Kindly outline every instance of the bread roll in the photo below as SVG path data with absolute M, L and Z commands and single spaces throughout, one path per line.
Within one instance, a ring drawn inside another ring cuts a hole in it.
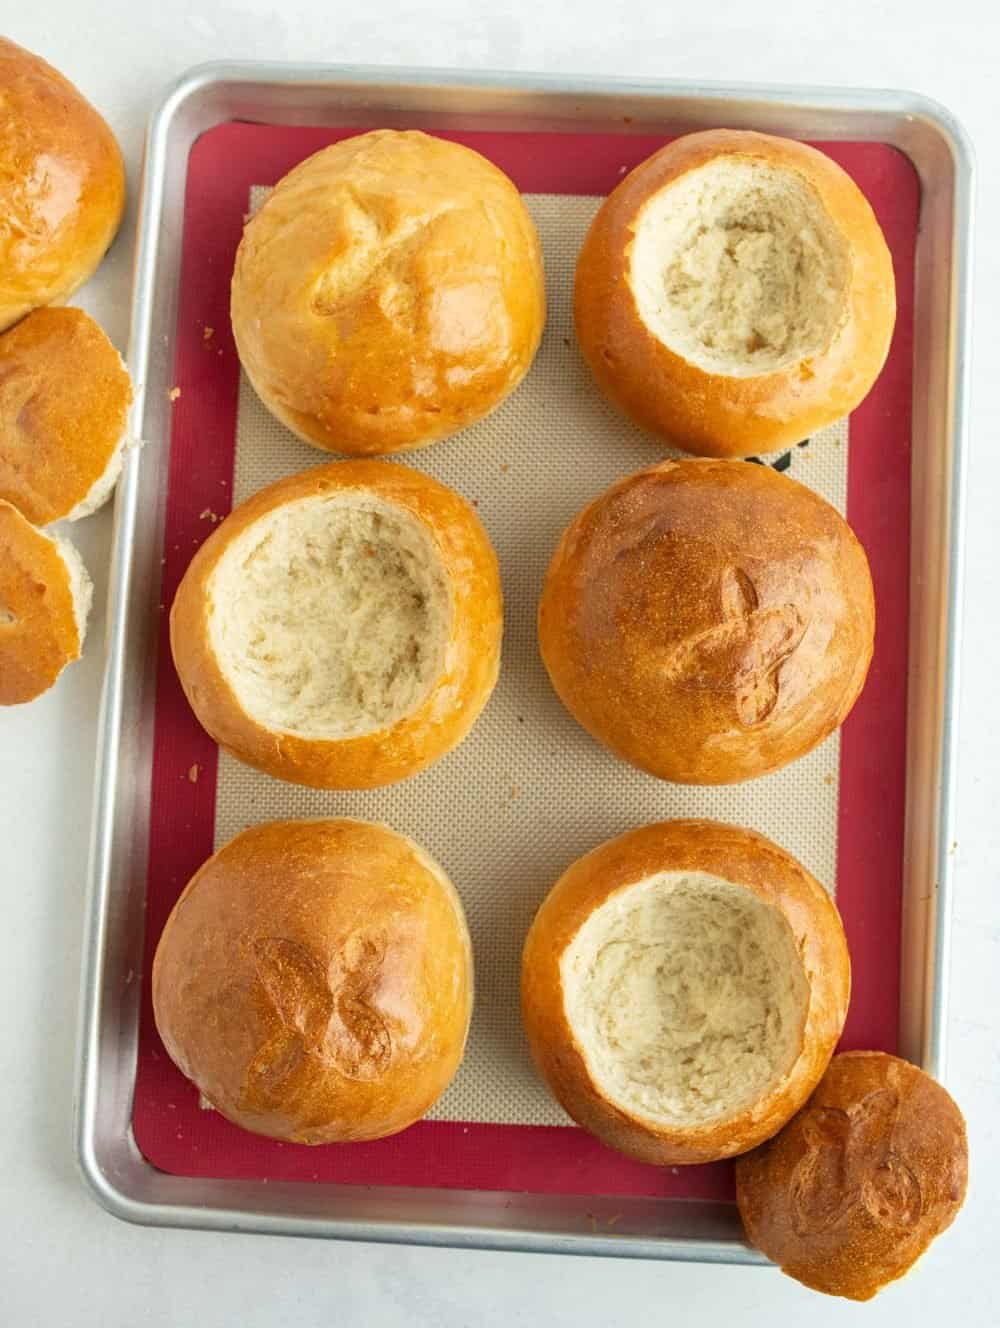
M 271 485 L 238 507 L 211 535 L 192 561 L 177 592 L 170 618 L 171 646 L 180 681 L 201 724 L 220 744 L 249 765 L 292 782 L 331 788 L 364 788 L 395 782 L 423 769 L 463 740 L 486 702 L 497 679 L 503 618 L 497 557 L 473 509 L 452 490 L 421 473 L 384 461 L 354 461 L 324 465 Z
M 88 279 L 108 249 L 120 223 L 125 199 L 125 176 L 120 150 L 107 124 L 71 83 L 42 59 L 0 37 L 0 99 L 4 111 L 0 157 L 0 331 L 11 325 L 35 307 L 65 300 Z
M 304 441 L 330 451 L 359 454 L 391 453 L 443 439 L 488 414 L 515 388 L 529 368 L 541 336 L 545 312 L 541 253 L 535 228 L 513 183 L 474 150 L 417 132 L 382 130 L 344 140 L 315 154 L 286 175 L 247 226 L 237 254 L 232 286 L 232 323 L 242 365 L 266 407 Z
M 849 1052 L 835 1056 L 808 1103 L 768 1144 L 736 1161 L 737 1199 L 749 1239 L 793 1278 L 820 1292 L 866 1301 L 888 1283 L 902 1276 L 937 1236 L 951 1224 L 965 1199 L 968 1165 L 966 1130 L 961 1112 L 944 1088 L 915 1066 L 882 1052 Z
M 823 1073 L 843 1026 L 850 990 L 850 960 L 839 915 L 826 892 L 791 856 L 758 834 L 708 821 L 675 821 L 650 825 L 605 843 L 571 865 L 539 908 L 524 945 L 521 1008 L 534 1059 L 553 1094 L 576 1121 L 607 1144 L 641 1161 L 661 1165 L 709 1162 L 745 1151 L 770 1136 L 801 1106 Z
M 591 227 L 579 257 L 575 287 L 575 321 L 580 345 L 602 391 L 637 423 L 690 452 L 717 457 L 746 456 L 790 446 L 852 411 L 869 392 L 887 356 L 895 319 L 895 289 L 891 256 L 870 205 L 849 176 L 827 156 L 801 143 L 757 133 L 715 130 L 680 137 L 634 169 L 606 200 Z
M 549 567 L 538 614 L 541 652 L 555 689 L 570 712 L 590 733 L 632 764 L 664 779 L 693 784 L 727 784 L 771 772 L 812 749 L 844 721 L 862 688 L 873 650 L 874 598 L 866 554 L 847 524 L 819 495 L 768 467 L 735 462 L 686 460 L 664 463 L 615 484 L 580 513 L 565 532 Z
M 0 705 L 12 705 L 31 701 L 51 687 L 65 666 L 81 656 L 92 597 L 92 584 L 77 549 L 67 540 L 52 537 L 32 526 L 14 506 L 0 498 Z
M 96 322 L 78 308 L 36 309 L 0 339 L 0 497 L 9 501 L 35 524 L 44 525 L 64 517 L 71 521 L 93 513 L 111 496 L 121 468 L 131 390 L 130 379 L 120 355 Z
M 348 820 L 273 822 L 248 829 L 220 849 L 194 876 L 174 907 L 158 943 L 151 977 L 156 1026 L 171 1058 L 223 1116 L 249 1131 L 299 1143 L 318 1144 L 375 1139 L 398 1132 L 420 1118 L 444 1091 L 461 1062 L 470 1019 L 473 987 L 470 942 L 459 897 L 443 872 L 416 844 L 384 827 Z

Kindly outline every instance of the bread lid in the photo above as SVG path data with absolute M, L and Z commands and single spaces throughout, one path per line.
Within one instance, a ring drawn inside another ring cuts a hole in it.
M 52 537 L 32 526 L 16 508 L 0 498 L 0 705 L 10 705 L 31 701 L 52 686 L 64 667 L 82 653 L 93 587 L 78 551 L 68 540 Z
M 866 1301 L 889 1282 L 903 1275 L 936 1237 L 952 1223 L 965 1198 L 968 1164 L 966 1129 L 961 1112 L 946 1090 L 913 1064 L 885 1053 L 854 1051 L 835 1056 L 806 1105 L 769 1143 L 736 1161 L 737 1200 L 749 1239 L 790 1276 L 821 1292 Z
M 110 497 L 121 469 L 128 411 L 132 396 L 130 379 L 120 355 L 98 324 L 80 309 L 47 307 L 33 312 L 0 338 L 0 496 L 15 505 L 30 521 L 41 526 L 65 518 L 71 521 L 92 514 Z

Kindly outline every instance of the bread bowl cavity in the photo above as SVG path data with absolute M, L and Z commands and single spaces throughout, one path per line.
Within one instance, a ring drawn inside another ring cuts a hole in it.
M 744 378 L 776 371 L 826 350 L 846 317 L 852 264 L 848 244 L 813 186 L 801 173 L 757 158 L 724 155 L 686 172 L 649 197 L 636 217 L 627 274 L 642 321 L 651 334 L 678 355 L 708 373 Z
M 266 512 L 241 533 L 221 556 L 209 580 L 208 637 L 220 669 L 246 713 L 263 727 L 312 739 L 341 739 L 361 736 L 393 725 L 423 703 L 441 673 L 453 611 L 445 570 L 438 549 L 423 524 L 407 509 L 365 490 L 347 489 L 310 496 Z
M 810 991 L 792 932 L 783 915 L 749 890 L 704 871 L 661 871 L 616 892 L 591 912 L 561 957 L 560 968 L 566 1016 L 598 1091 L 621 1111 L 662 1124 L 688 1126 L 722 1121 L 748 1108 L 786 1077 L 800 1054 Z

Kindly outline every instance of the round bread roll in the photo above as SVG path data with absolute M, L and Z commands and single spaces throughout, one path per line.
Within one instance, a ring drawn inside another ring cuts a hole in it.
M 895 321 L 895 288 L 891 256 L 869 203 L 850 177 L 826 155 L 801 143 L 757 133 L 715 130 L 680 137 L 635 168 L 608 197 L 592 224 L 579 257 L 575 288 L 575 322 L 580 345 L 601 390 L 636 422 L 690 452 L 717 457 L 747 456 L 793 445 L 852 411 L 871 389 L 886 359 Z
M 0 339 L 0 496 L 15 505 L 31 521 L 41 526 L 62 518 L 72 521 L 95 512 L 110 497 L 121 469 L 131 391 L 130 379 L 120 355 L 96 322 L 76 308 L 47 308 L 34 311 Z
M 371 1140 L 399 1132 L 424 1115 L 449 1084 L 462 1059 L 472 1008 L 473 985 L 471 947 L 460 899 L 444 872 L 416 844 L 385 827 L 349 820 L 271 822 L 246 830 L 218 851 L 194 876 L 173 908 L 158 944 L 151 977 L 155 1025 L 172 1060 L 225 1118 L 254 1133 L 305 1144 Z
M 538 614 L 541 652 L 556 692 L 580 724 L 624 759 L 661 778 L 694 785 L 732 783 L 772 772 L 809 751 L 844 721 L 863 686 L 874 647 L 874 596 L 864 549 L 836 510 L 810 489 L 766 467 L 738 462 L 684 460 L 664 463 L 615 483 L 578 515 L 565 532 L 549 567 Z
M 0 705 L 12 705 L 31 701 L 51 687 L 65 666 L 81 656 L 92 597 L 92 583 L 77 549 L 67 540 L 53 537 L 35 528 L 14 506 L 0 498 Z
M 548 1086 L 571 1117 L 609 1146 L 641 1161 L 660 1165 L 710 1162 L 745 1151 L 774 1134 L 805 1101 L 826 1067 L 844 1024 L 850 989 L 850 962 L 840 918 L 826 891 L 791 856 L 758 834 L 708 821 L 676 821 L 649 825 L 607 842 L 575 862 L 557 882 L 539 909 L 524 945 L 521 986 L 523 1018 L 533 1056 Z
M 967 1185 L 968 1155 L 965 1122 L 959 1109 L 946 1090 L 913 1064 L 880 1052 L 846 1052 L 835 1057 L 806 1106 L 768 1144 L 736 1162 L 737 1201 L 749 1239 L 789 1275 L 814 1290 L 855 1300 L 869 1300 L 886 1284 L 904 1275 L 932 1241 L 952 1223 L 964 1200 Z
M 110 245 L 121 220 L 125 196 L 125 174 L 120 150 L 107 124 L 72 84 L 42 59 L 0 37 L 0 96 L 3 106 L 3 132 L 0 151 L 0 331 L 8 327 L 36 307 L 65 300 L 90 277 Z
M 271 485 L 242 504 L 218 526 L 194 557 L 177 592 L 170 618 L 172 655 L 183 687 L 197 718 L 216 741 L 242 761 L 287 781 L 329 788 L 365 788 L 396 782 L 426 767 L 462 741 L 488 699 L 498 677 L 502 622 L 501 590 L 496 555 L 473 509 L 456 493 L 422 473 L 385 461 L 352 461 L 324 465 Z
M 446 437 L 488 414 L 517 386 L 532 362 L 544 326 L 545 306 L 541 253 L 535 227 L 513 183 L 474 150 L 418 132 L 381 130 L 342 141 L 311 156 L 283 178 L 247 226 L 237 254 L 232 285 L 232 322 L 240 359 L 261 400 L 275 416 L 306 442 L 330 451 L 369 455 L 418 447 Z

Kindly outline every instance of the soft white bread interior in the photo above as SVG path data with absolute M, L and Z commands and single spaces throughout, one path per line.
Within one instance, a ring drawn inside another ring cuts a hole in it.
M 895 285 L 892 257 L 871 206 L 852 178 L 830 157 L 808 145 L 760 133 L 719 129 L 685 135 L 664 146 L 629 173 L 605 200 L 588 231 L 577 262 L 573 315 L 580 347 L 601 390 L 636 422 L 673 445 L 704 456 L 737 457 L 784 449 L 850 413 L 871 389 L 887 357 L 895 322 Z
M 65 565 L 68 577 L 75 621 L 79 639 L 79 651 L 83 650 L 90 613 L 92 606 L 94 589 L 92 580 L 77 547 L 67 538 L 56 535 L 51 537 Z
M 312 496 L 273 510 L 243 531 L 222 554 L 210 579 L 208 623 L 211 644 L 225 678 L 245 710 L 260 725 L 310 738 L 339 739 L 364 735 L 397 722 L 425 699 L 440 671 L 452 613 L 443 562 L 427 531 L 412 513 L 364 489 Z
M 791 930 L 782 914 L 745 889 L 706 872 L 659 872 L 616 894 L 592 912 L 562 956 L 561 971 L 567 1018 L 596 1087 L 615 1105 L 657 1121 L 685 1126 L 729 1119 L 752 1104 L 788 1072 L 800 1053 L 809 995 Z
M 181 684 L 200 722 L 217 742 L 245 762 L 279 778 L 323 788 L 369 788 L 398 781 L 424 769 L 463 739 L 485 704 L 498 677 L 503 600 L 496 555 L 472 507 L 461 496 L 421 472 L 383 461 L 353 460 L 313 468 L 261 490 L 231 513 L 205 541 L 184 575 L 171 611 L 171 647 Z
M 524 943 L 521 979 L 522 1014 L 531 1051 L 544 1080 L 570 1116 L 606 1144 L 640 1161 L 657 1165 L 704 1163 L 740 1154 L 775 1133 L 801 1105 L 825 1069 L 843 1026 L 850 989 L 849 957 L 839 914 L 823 887 L 782 849 L 750 831 L 707 821 L 672 821 L 634 829 L 595 848 L 570 866 L 542 902 Z
M 678 355 L 707 372 L 740 377 L 781 369 L 825 350 L 845 318 L 850 281 L 850 253 L 844 236 L 824 207 L 818 192 L 802 174 L 756 158 L 716 157 L 649 198 L 636 217 L 629 273 L 639 313 L 649 331 Z

